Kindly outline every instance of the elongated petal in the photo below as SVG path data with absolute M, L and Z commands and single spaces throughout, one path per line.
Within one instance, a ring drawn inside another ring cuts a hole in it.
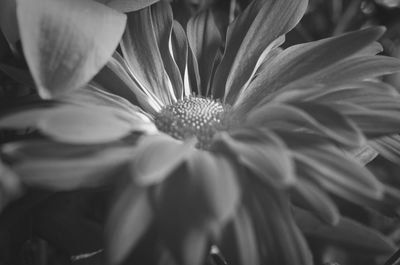
M 218 51 L 222 45 L 222 39 L 219 32 L 214 20 L 213 13 L 210 11 L 200 13 L 196 16 L 192 17 L 189 21 L 187 25 L 187 31 L 189 44 L 193 51 L 198 61 L 201 83 L 201 91 L 203 96 L 207 96 L 207 91 L 209 91 L 210 80 L 212 73 L 214 62 Z
M 321 105 L 311 105 L 306 104 L 302 105 L 298 104 L 297 107 L 285 105 L 268 104 L 256 110 L 250 114 L 247 121 L 250 125 L 257 126 L 266 126 L 267 128 L 284 129 L 282 130 L 305 128 L 329 137 L 338 142 L 343 144 L 357 147 L 365 142 L 365 140 L 359 129 L 354 124 L 339 113 L 328 107 Z
M 118 198 L 113 206 L 106 226 L 107 250 L 111 264 L 120 264 L 128 255 L 130 251 L 134 248 L 136 244 L 143 236 L 152 223 L 154 213 L 153 212 L 146 192 L 128 184 Z
M 129 160 L 132 155 L 132 149 L 126 148 L 111 148 L 108 150 L 90 152 L 84 156 L 77 156 L 57 158 L 58 157 L 38 158 L 34 158 L 20 161 L 13 165 L 13 169 L 21 178 L 22 182 L 26 185 L 55 190 L 64 191 L 87 188 L 97 187 L 109 183 L 115 172 Z
M 172 25 L 172 12 L 168 4 L 164 3 L 159 3 L 135 12 L 128 13 L 127 29 L 124 34 L 121 45 L 122 50 L 136 80 L 140 86 L 152 92 L 165 104 L 169 104 L 176 100 L 171 81 L 166 72 L 162 54 L 159 46 L 161 43 L 165 44 L 160 38 L 160 36 L 169 36 Z M 161 26 L 160 23 L 166 23 L 165 27 Z
M 258 140 L 255 134 L 256 141 L 251 141 L 241 140 L 239 135 L 235 135 L 234 131 L 232 136 L 225 133 L 221 133 L 217 136 L 216 141 L 221 141 L 238 156 L 239 160 L 244 165 L 251 170 L 264 181 L 267 183 L 280 186 L 292 185 L 296 180 L 294 173 L 293 165 L 291 161 L 290 155 L 284 144 L 271 133 L 269 135 L 265 133 Z
M 388 254 L 393 252 L 395 248 L 393 242 L 382 234 L 350 219 L 342 217 L 336 226 L 331 226 L 323 223 L 305 211 L 298 209 L 297 208 L 294 215 L 297 223 L 302 231 L 307 235 L 321 240 L 325 240 L 328 242 L 335 242 L 341 246 L 345 246 L 364 253 L 366 252 L 377 255 L 378 254 Z
M 140 185 L 150 185 L 162 182 L 166 178 L 168 177 L 170 173 L 183 163 L 189 154 L 194 151 L 195 139 L 190 139 L 185 143 L 174 139 L 168 136 L 160 134 L 160 135 L 149 136 L 142 139 L 140 141 L 135 152 L 136 153 L 133 159 L 132 168 L 132 176 L 135 182 Z
M 270 62 L 268 67 L 264 67 L 264 71 L 257 76 L 250 84 L 242 94 L 236 105 L 245 105 L 240 107 L 245 110 L 253 108 L 258 103 L 267 100 L 269 95 L 279 89 L 293 82 L 319 71 L 356 53 L 367 46 L 382 35 L 385 30 L 382 28 L 377 27 L 358 31 L 331 38 L 293 46 L 285 50 L 276 57 Z M 339 50 L 341 52 L 331 52 Z
M 36 84 L 38 91 L 42 97 L 49 98 L 78 88 L 86 84 L 107 62 L 116 48 L 124 30 L 126 19 L 124 15 L 93 1 L 83 1 L 75 0 L 69 1 L 55 0 L 40 0 L 36 1 L 24 0 L 18 0 L 18 6 L 17 13 L 23 48 L 27 62 Z
M 95 0 L 98 2 L 103 3 L 121 12 L 125 12 L 126 13 L 135 11 L 146 7 L 155 3 L 159 1 L 160 0 L 133 0 L 135 1 L 129 0 Z
M 217 70 L 216 76 L 213 87 L 225 87 L 226 91 L 220 90 L 228 99 L 229 104 L 233 102 L 230 98 L 236 97 L 239 90 L 245 84 L 251 73 L 259 57 L 265 48 L 273 41 L 280 36 L 285 34 L 295 26 L 305 12 L 308 1 L 304 0 L 298 1 L 268 1 L 261 0 L 252 2 L 243 13 L 229 26 L 225 53 L 221 63 Z M 215 95 L 221 98 L 223 95 Z
M 329 224 L 334 225 L 338 223 L 340 218 L 340 214 L 334 202 L 322 191 L 318 187 L 314 185 L 310 182 L 303 179 L 297 182 L 295 186 L 293 187 L 291 195 L 292 195 L 292 203 L 305 209 L 312 211 L 313 214 L 318 217 L 323 221 Z
M 387 159 L 395 163 L 399 163 L 400 161 L 400 136 L 398 135 L 391 135 L 393 136 L 389 136 L 377 139 L 373 141 L 371 141 L 370 145 L 376 150 L 378 151 L 380 155 L 381 155 Z
M 72 106 L 65 106 L 50 111 L 42 118 L 38 124 L 39 130 L 46 135 L 58 141 L 62 142 L 80 144 L 89 144 L 104 143 L 118 140 L 127 135 L 133 131 L 132 125 L 126 120 L 118 116 L 118 112 L 110 108 L 96 107 L 92 106 L 88 107 Z M 140 131 L 149 129 L 148 123 L 139 118 L 134 126 Z
M 349 157 L 345 157 L 339 153 L 335 152 L 332 150 L 314 147 L 295 154 L 297 162 L 297 167 L 302 173 L 301 175 L 324 187 L 326 189 L 339 196 L 352 200 L 353 197 L 362 196 L 379 199 L 383 196 L 383 186 L 375 177 L 372 173 L 365 168 L 357 161 Z

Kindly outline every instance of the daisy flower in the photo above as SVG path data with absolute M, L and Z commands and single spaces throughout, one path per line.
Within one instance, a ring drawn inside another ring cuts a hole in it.
M 190 19 L 185 29 L 175 21 L 169 3 L 162 1 L 135 11 L 123 9 L 125 15 L 95 1 L 37 0 L 17 0 L 17 15 L 23 51 L 38 92 L 44 100 L 30 106 L 24 106 L 0 119 L 1 128 L 36 128 L 42 137 L 5 144 L 2 149 L 4 159 L 26 185 L 61 191 L 94 187 L 122 181 L 106 225 L 106 252 L 112 264 L 119 264 L 129 256 L 147 264 L 204 264 L 209 251 L 222 253 L 229 264 L 312 264 L 312 259 L 301 230 L 311 232 L 319 221 L 360 231 L 368 238 L 378 241 L 382 251 L 392 251 L 393 245 L 342 216 L 331 197 L 340 197 L 361 205 L 376 205 L 380 199 L 398 200 L 398 191 L 383 184 L 362 165 L 372 158 L 367 142 L 374 139 L 399 133 L 400 127 L 400 98 L 396 89 L 373 78 L 400 70 L 400 62 L 393 58 L 376 55 L 382 49 L 376 41 L 385 31 L 381 26 L 281 49 L 285 34 L 297 24 L 305 12 L 307 1 L 275 1 L 255 0 L 229 25 L 225 41 L 215 24 L 212 12 L 203 12 Z M 385 152 L 393 157 L 397 154 L 386 147 Z M 119 42 L 121 48 L 114 52 Z

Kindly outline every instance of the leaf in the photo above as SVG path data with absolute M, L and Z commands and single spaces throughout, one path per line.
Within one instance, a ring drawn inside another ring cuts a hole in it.
M 13 170 L 20 176 L 23 183 L 29 186 L 44 188 L 59 191 L 65 191 L 86 188 L 98 187 L 110 182 L 115 173 L 132 157 L 132 149 L 128 148 L 110 148 L 102 151 L 92 152 L 81 156 L 61 157 L 57 157 L 57 152 L 55 152 L 53 157 L 34 158 L 20 161 L 13 165 Z
M 126 19 L 124 15 L 93 1 L 85 1 L 73 0 L 69 1 L 57 0 L 40 0 L 36 1 L 24 0 L 17 0 L 18 5 L 17 13 L 21 37 L 24 54 L 40 95 L 44 98 L 50 98 L 78 88 L 85 85 L 107 62 L 116 48 L 124 30 Z
M 136 81 L 142 89 L 150 91 L 164 104 L 170 104 L 176 100 L 174 89 L 166 71 L 159 45 L 161 44 L 159 37 L 167 35 L 171 32 L 171 27 L 162 27 L 158 24 L 162 21 L 169 24 L 172 23 L 172 14 L 169 5 L 164 3 L 159 3 L 151 7 L 148 7 L 138 11 L 132 12 L 128 14 L 127 28 L 123 36 L 121 44 L 122 51 L 133 74 Z M 169 6 L 163 10 L 159 7 L 165 7 Z
M 313 42 L 297 45 L 287 48 L 272 60 L 268 66 L 264 66 L 264 71 L 259 73 L 257 77 L 251 82 L 249 86 L 244 92 L 239 101 L 235 103 L 235 106 L 248 110 L 253 108 L 258 104 L 266 103 L 272 93 L 292 83 L 294 87 L 299 80 L 327 68 L 340 61 L 358 52 L 378 38 L 384 33 L 384 28 L 376 27 L 353 32 L 338 36 Z
M 112 208 L 107 221 L 106 230 L 107 253 L 110 259 L 110 264 L 119 264 L 128 256 L 130 251 L 134 248 L 136 244 L 144 235 L 152 223 L 153 215 L 147 192 L 134 187 L 130 182 L 128 185 L 118 197 Z
M 187 28 L 188 41 L 192 50 L 196 57 L 199 67 L 200 78 L 202 85 L 201 89 L 202 91 L 201 95 L 206 96 L 210 85 L 213 67 L 218 51 L 222 45 L 222 39 L 214 20 L 214 17 L 212 11 L 204 11 L 193 17 L 188 21 Z
M 352 220 L 345 217 L 342 217 L 337 225 L 335 226 L 326 225 L 305 211 L 295 208 L 294 215 L 297 223 L 302 231 L 308 236 L 320 239 L 331 243 L 335 243 L 343 247 L 349 248 L 365 253 L 367 252 L 374 255 L 385 254 L 390 254 L 395 250 L 395 246 L 390 240 L 380 233 Z
M 241 163 L 252 171 L 265 183 L 284 187 L 290 185 L 296 182 L 296 178 L 294 174 L 294 169 L 290 155 L 285 145 L 270 132 L 259 135 L 255 130 L 252 134 L 248 135 L 253 138 L 253 141 L 240 139 L 240 133 L 233 131 L 231 136 L 225 133 L 220 133 L 215 137 L 216 141 L 222 141 L 238 158 Z
M 222 98 L 226 99 L 228 103 L 232 104 L 242 86 L 246 83 L 259 57 L 265 48 L 273 41 L 280 36 L 285 34 L 293 28 L 298 22 L 305 12 L 308 0 L 296 1 L 270 1 L 258 0 L 252 2 L 240 16 L 230 25 L 228 29 L 225 53 L 221 62 L 216 72 L 212 90 L 216 92 L 218 88 L 224 87 L 226 89 L 220 89 L 222 94 L 214 95 L 218 98 Z
M 111 108 L 88 106 L 90 107 L 70 106 L 63 106 L 48 112 L 40 121 L 38 124 L 38 129 L 46 135 L 58 141 L 66 143 L 83 144 L 89 144 L 104 143 L 118 140 L 135 130 L 141 131 L 149 129 L 148 122 L 137 118 L 137 124 L 131 124 L 126 120 L 118 116 L 118 112 Z
M 126 13 L 135 11 L 146 7 L 155 3 L 159 1 L 159 0 L 109 0 L 95 0 L 97 1 L 105 4 L 117 10 L 117 11 L 124 12 Z
M 185 142 L 178 141 L 166 135 L 160 134 L 159 135 L 145 136 L 139 140 L 135 153 L 131 167 L 131 173 L 135 183 L 139 185 L 151 185 L 162 182 L 174 170 L 181 164 L 182 164 L 192 151 L 194 152 L 195 139 L 189 139 Z

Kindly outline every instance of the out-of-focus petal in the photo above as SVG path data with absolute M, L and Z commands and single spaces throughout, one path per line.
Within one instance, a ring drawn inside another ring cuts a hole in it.
M 22 184 L 18 175 L 7 166 L 1 161 L 0 164 L 0 211 L 11 201 L 19 197 L 22 193 Z
M 124 30 L 126 19 L 124 15 L 93 1 L 66 0 L 40 0 L 36 1 L 24 0 L 18 0 L 17 13 L 23 49 L 27 62 L 36 84 L 38 91 L 42 97 L 49 98 L 78 88 L 86 84 L 107 62 L 116 48 Z
M 235 98 L 242 86 L 246 83 L 256 64 L 259 57 L 267 46 L 278 37 L 285 34 L 295 26 L 303 15 L 306 9 L 308 0 L 294 1 L 275 1 L 255 0 L 246 9 L 228 28 L 226 48 L 224 56 L 219 67 L 218 67 L 213 85 L 213 91 L 220 91 L 221 95 L 216 95 L 217 98 L 226 98 L 229 103 L 233 103 Z M 226 89 L 219 89 L 222 87 Z
M 149 201 L 148 193 L 143 189 L 138 188 L 129 183 L 118 197 L 112 207 L 106 227 L 107 249 L 107 253 L 111 264 L 120 264 L 126 258 L 137 243 L 144 235 L 152 223 L 154 214 Z
M 131 167 L 133 181 L 139 185 L 153 185 L 161 182 L 171 174 L 177 167 L 181 165 L 190 154 L 190 153 L 195 151 L 194 147 L 196 142 L 194 139 L 190 139 L 185 142 L 181 142 L 163 134 L 146 136 L 139 140 L 135 153 Z

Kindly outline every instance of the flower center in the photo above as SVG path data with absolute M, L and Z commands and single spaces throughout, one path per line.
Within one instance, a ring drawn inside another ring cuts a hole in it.
M 155 117 L 155 124 L 159 130 L 164 132 L 177 139 L 182 140 L 196 135 L 198 142 L 198 147 L 204 149 L 208 147 L 214 134 L 220 127 L 223 114 L 225 110 L 223 105 L 219 102 L 210 99 L 195 97 L 190 97 L 176 102 L 163 108 Z

